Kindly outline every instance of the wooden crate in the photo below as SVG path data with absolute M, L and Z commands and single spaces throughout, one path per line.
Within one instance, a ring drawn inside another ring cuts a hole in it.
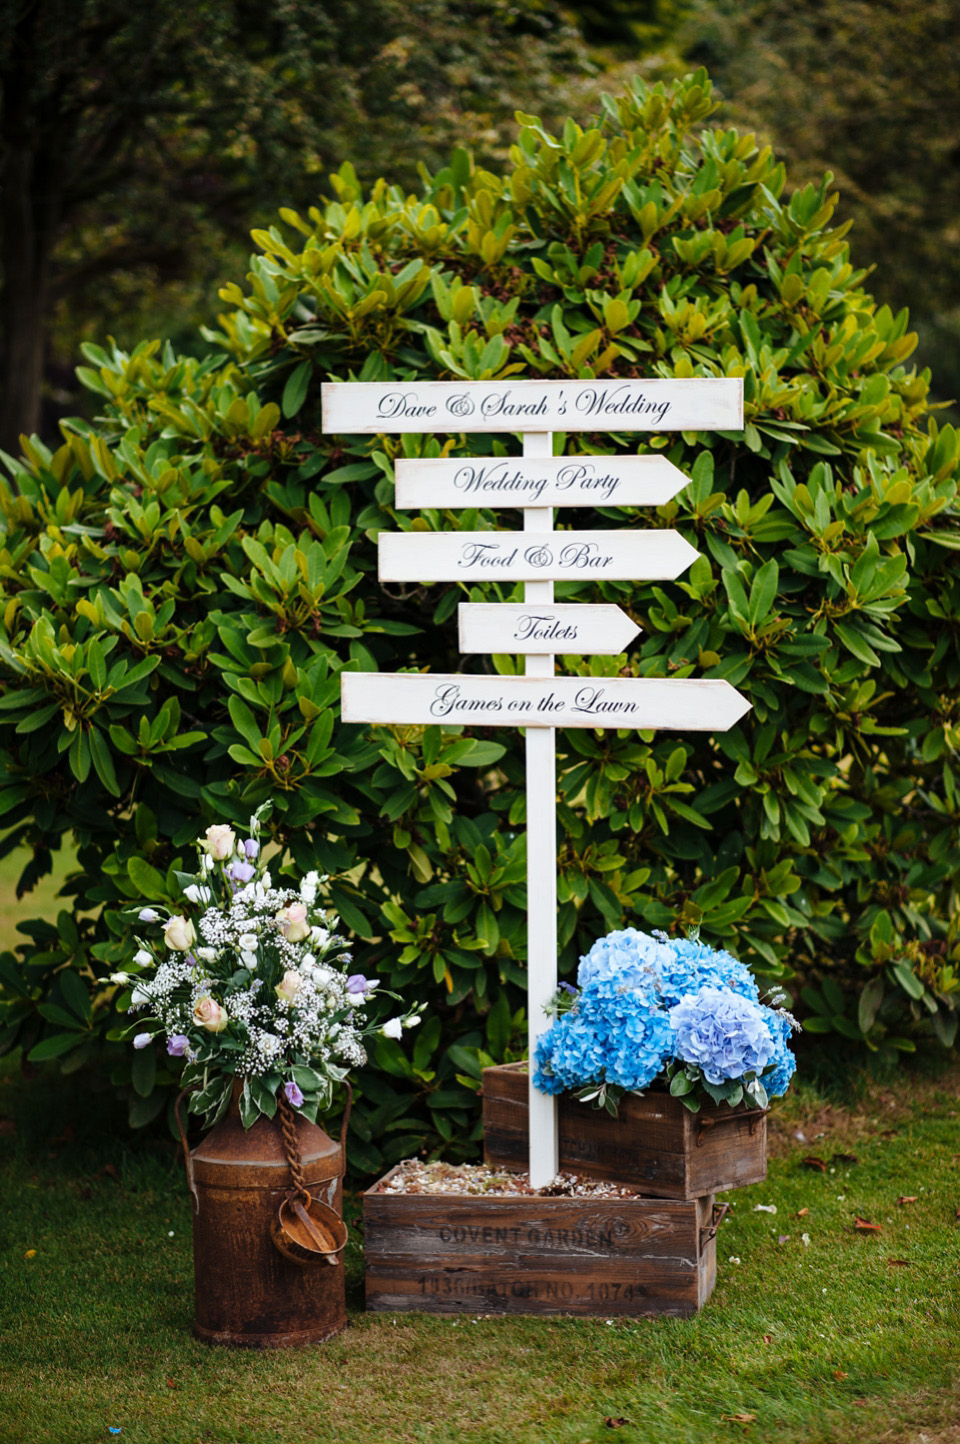
M 367 1308 L 376 1311 L 489 1314 L 567 1314 L 583 1316 L 692 1315 L 708 1300 L 716 1278 L 716 1229 L 726 1207 L 715 1211 L 712 1197 L 686 1202 L 644 1198 L 545 1197 L 534 1195 L 483 1197 L 455 1194 L 391 1194 L 384 1191 L 392 1172 L 363 1194 Z
M 766 1176 L 766 1111 L 731 1110 L 727 1105 L 705 1106 L 695 1115 L 666 1093 L 650 1092 L 642 1096 L 624 1095 L 616 1117 L 571 1098 L 559 1098 L 560 1167 L 566 1171 L 628 1184 L 644 1194 L 687 1201 L 764 1180 Z M 492 1167 L 523 1171 L 528 1168 L 527 1065 L 521 1062 L 483 1070 L 484 1160 Z

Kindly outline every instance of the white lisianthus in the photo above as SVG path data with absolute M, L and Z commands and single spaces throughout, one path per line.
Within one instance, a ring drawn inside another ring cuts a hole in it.
M 196 954 L 198 958 L 206 962 L 211 962 L 215 960 L 217 955 L 216 949 L 208 946 L 196 948 Z
M 320 926 L 313 926 L 310 931 L 311 940 L 316 945 L 321 945 L 327 942 L 329 935 L 328 930 Z
M 257 948 L 258 942 L 257 934 L 248 932 L 241 935 L 238 941 L 240 948 L 248 952 L 254 951 Z
M 153 956 L 148 950 L 140 948 L 134 956 L 133 962 L 140 966 L 147 966 L 153 963 Z
M 195 883 L 187 886 L 184 890 L 184 896 L 192 903 L 197 904 L 201 903 L 205 905 L 211 901 L 212 894 L 210 890 L 207 886 Z
M 380 1033 L 386 1038 L 398 1040 L 402 1037 L 403 1025 L 401 1018 L 391 1018 L 381 1026 Z
M 140 1050 L 146 1048 L 150 1043 L 153 1035 L 147 1032 L 143 1032 L 136 1035 L 133 1040 L 133 1048 Z
M 200 859 L 201 870 L 205 872 L 212 872 L 215 866 L 215 861 L 211 856 L 204 854 Z
M 331 970 L 321 965 L 312 967 L 311 975 L 315 984 L 319 987 L 326 987 L 333 979 L 334 975 Z
M 150 995 L 138 986 L 133 989 L 131 1000 L 131 1009 L 141 1008 L 150 1002 Z
M 236 844 L 236 835 L 231 827 L 226 824 L 216 824 L 206 828 L 205 839 L 200 842 L 199 846 L 204 849 L 210 858 L 221 861 L 225 860 L 233 854 Z
M 418 1014 L 404 1019 L 404 1026 L 408 1029 L 418 1026 L 422 1020 Z
M 109 981 L 115 984 L 123 986 L 128 985 L 131 981 L 130 976 L 125 972 L 122 971 L 110 974 Z
M 240 957 L 244 967 L 252 970 L 256 968 L 257 964 L 257 953 L 246 950 L 241 950 Z
M 141 910 L 138 915 L 139 921 L 150 923 L 158 921 L 160 916 L 153 908 L 147 907 Z
M 299 966 L 302 970 L 309 973 L 316 961 L 315 957 L 312 953 L 308 952 L 302 956 Z

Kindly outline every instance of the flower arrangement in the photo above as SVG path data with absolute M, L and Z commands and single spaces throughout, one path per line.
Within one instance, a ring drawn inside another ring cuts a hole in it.
M 568 1091 L 613 1113 L 623 1092 L 639 1093 L 653 1084 L 664 1085 L 692 1111 L 698 1111 L 703 1095 L 714 1101 L 765 1107 L 769 1097 L 783 1095 L 797 1066 L 787 1043 L 796 1022 L 782 1006 L 784 994 L 764 1004 L 750 970 L 726 951 L 714 950 L 695 938 L 672 940 L 660 932 L 651 936 L 629 927 L 598 940 L 580 962 L 577 988 L 562 984 L 554 1005 L 555 1021 L 537 1042 L 533 1083 L 541 1091 L 552 1094 Z
M 111 975 L 113 982 L 130 987 L 129 1011 L 146 1013 L 130 1031 L 135 1049 L 149 1046 L 157 1035 L 165 1035 L 168 1054 L 186 1059 L 182 1083 L 195 1089 L 188 1108 L 212 1126 L 226 1110 L 235 1078 L 244 1080 L 239 1106 L 244 1127 L 277 1111 L 278 1095 L 312 1121 L 331 1103 L 334 1085 L 367 1059 L 362 1039 L 376 1031 L 394 1039 L 421 1020 L 414 1012 L 380 1024 L 368 1023 L 365 1006 L 383 993 L 375 980 L 348 971 L 351 958 L 347 941 L 333 930 L 337 920 L 318 904 L 318 890 L 324 880 L 310 871 L 295 889 L 273 880 L 264 862 L 259 834 L 268 803 L 250 818 L 249 837 L 241 840 L 227 824 L 213 824 L 198 842 L 198 873 L 176 873 L 188 910 L 178 915 L 152 906 L 138 910 L 139 922 L 162 927 L 160 938 L 140 938 L 129 970 Z

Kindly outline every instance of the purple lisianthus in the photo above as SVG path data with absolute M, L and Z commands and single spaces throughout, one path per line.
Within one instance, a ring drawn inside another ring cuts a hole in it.
M 244 852 L 248 860 L 253 860 L 258 857 L 260 849 L 260 845 L 258 841 L 252 838 L 248 838 L 243 843 Z
M 374 990 L 377 985 L 377 980 L 367 978 L 362 974 L 355 974 L 348 977 L 346 983 L 346 990 L 348 995 L 354 995 L 354 999 Z
M 752 1071 L 759 1074 L 774 1058 L 778 1048 L 765 1021 L 763 1006 L 725 987 L 703 986 L 694 994 L 685 996 L 669 1012 L 670 1024 L 675 1033 L 675 1053 L 680 1060 L 698 1066 L 709 1083 L 718 1085 Z
M 176 1057 L 181 1057 L 185 1054 L 189 1041 L 187 1036 L 182 1034 L 175 1034 L 170 1037 L 167 1044 L 167 1051 L 169 1055 Z
M 142 908 L 138 915 L 138 920 L 144 922 L 152 923 L 158 921 L 160 915 L 153 909 L 149 907 Z
M 248 883 L 255 875 L 255 868 L 247 861 L 235 859 L 229 865 L 226 871 L 228 876 L 235 881 L 241 883 Z
M 289 1104 L 295 1108 L 300 1108 L 303 1104 L 304 1098 L 302 1093 L 296 1082 L 290 1080 L 284 1086 L 284 1094 Z

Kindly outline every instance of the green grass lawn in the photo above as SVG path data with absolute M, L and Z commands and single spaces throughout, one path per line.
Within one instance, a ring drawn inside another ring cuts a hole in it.
M 208 1347 L 192 1339 L 191 1213 L 181 1167 L 168 1139 L 131 1135 L 109 1093 L 84 1093 L 51 1072 L 28 1086 L 9 1068 L 0 1091 L 0 1228 L 0 1440 L 46 1444 L 118 1439 L 121 1444 L 266 1444 L 395 1441 L 429 1444 L 585 1444 L 617 1437 L 627 1443 L 713 1444 L 717 1441 L 952 1441 L 960 1437 L 958 1276 L 960 1272 L 960 1067 L 937 1077 L 902 1075 L 895 1085 L 866 1085 L 847 1111 L 802 1087 L 776 1117 L 768 1181 L 736 1193 L 732 1217 L 718 1231 L 718 1288 L 695 1320 L 595 1320 L 367 1315 L 362 1310 L 361 1236 L 354 1230 L 348 1258 L 350 1326 L 338 1339 L 317 1347 L 259 1354 Z M 879 1233 L 854 1232 L 855 1216 L 882 1225 Z M 823 1174 L 802 1163 L 811 1153 L 826 1162 Z M 753 1208 L 775 1204 L 776 1216 Z

